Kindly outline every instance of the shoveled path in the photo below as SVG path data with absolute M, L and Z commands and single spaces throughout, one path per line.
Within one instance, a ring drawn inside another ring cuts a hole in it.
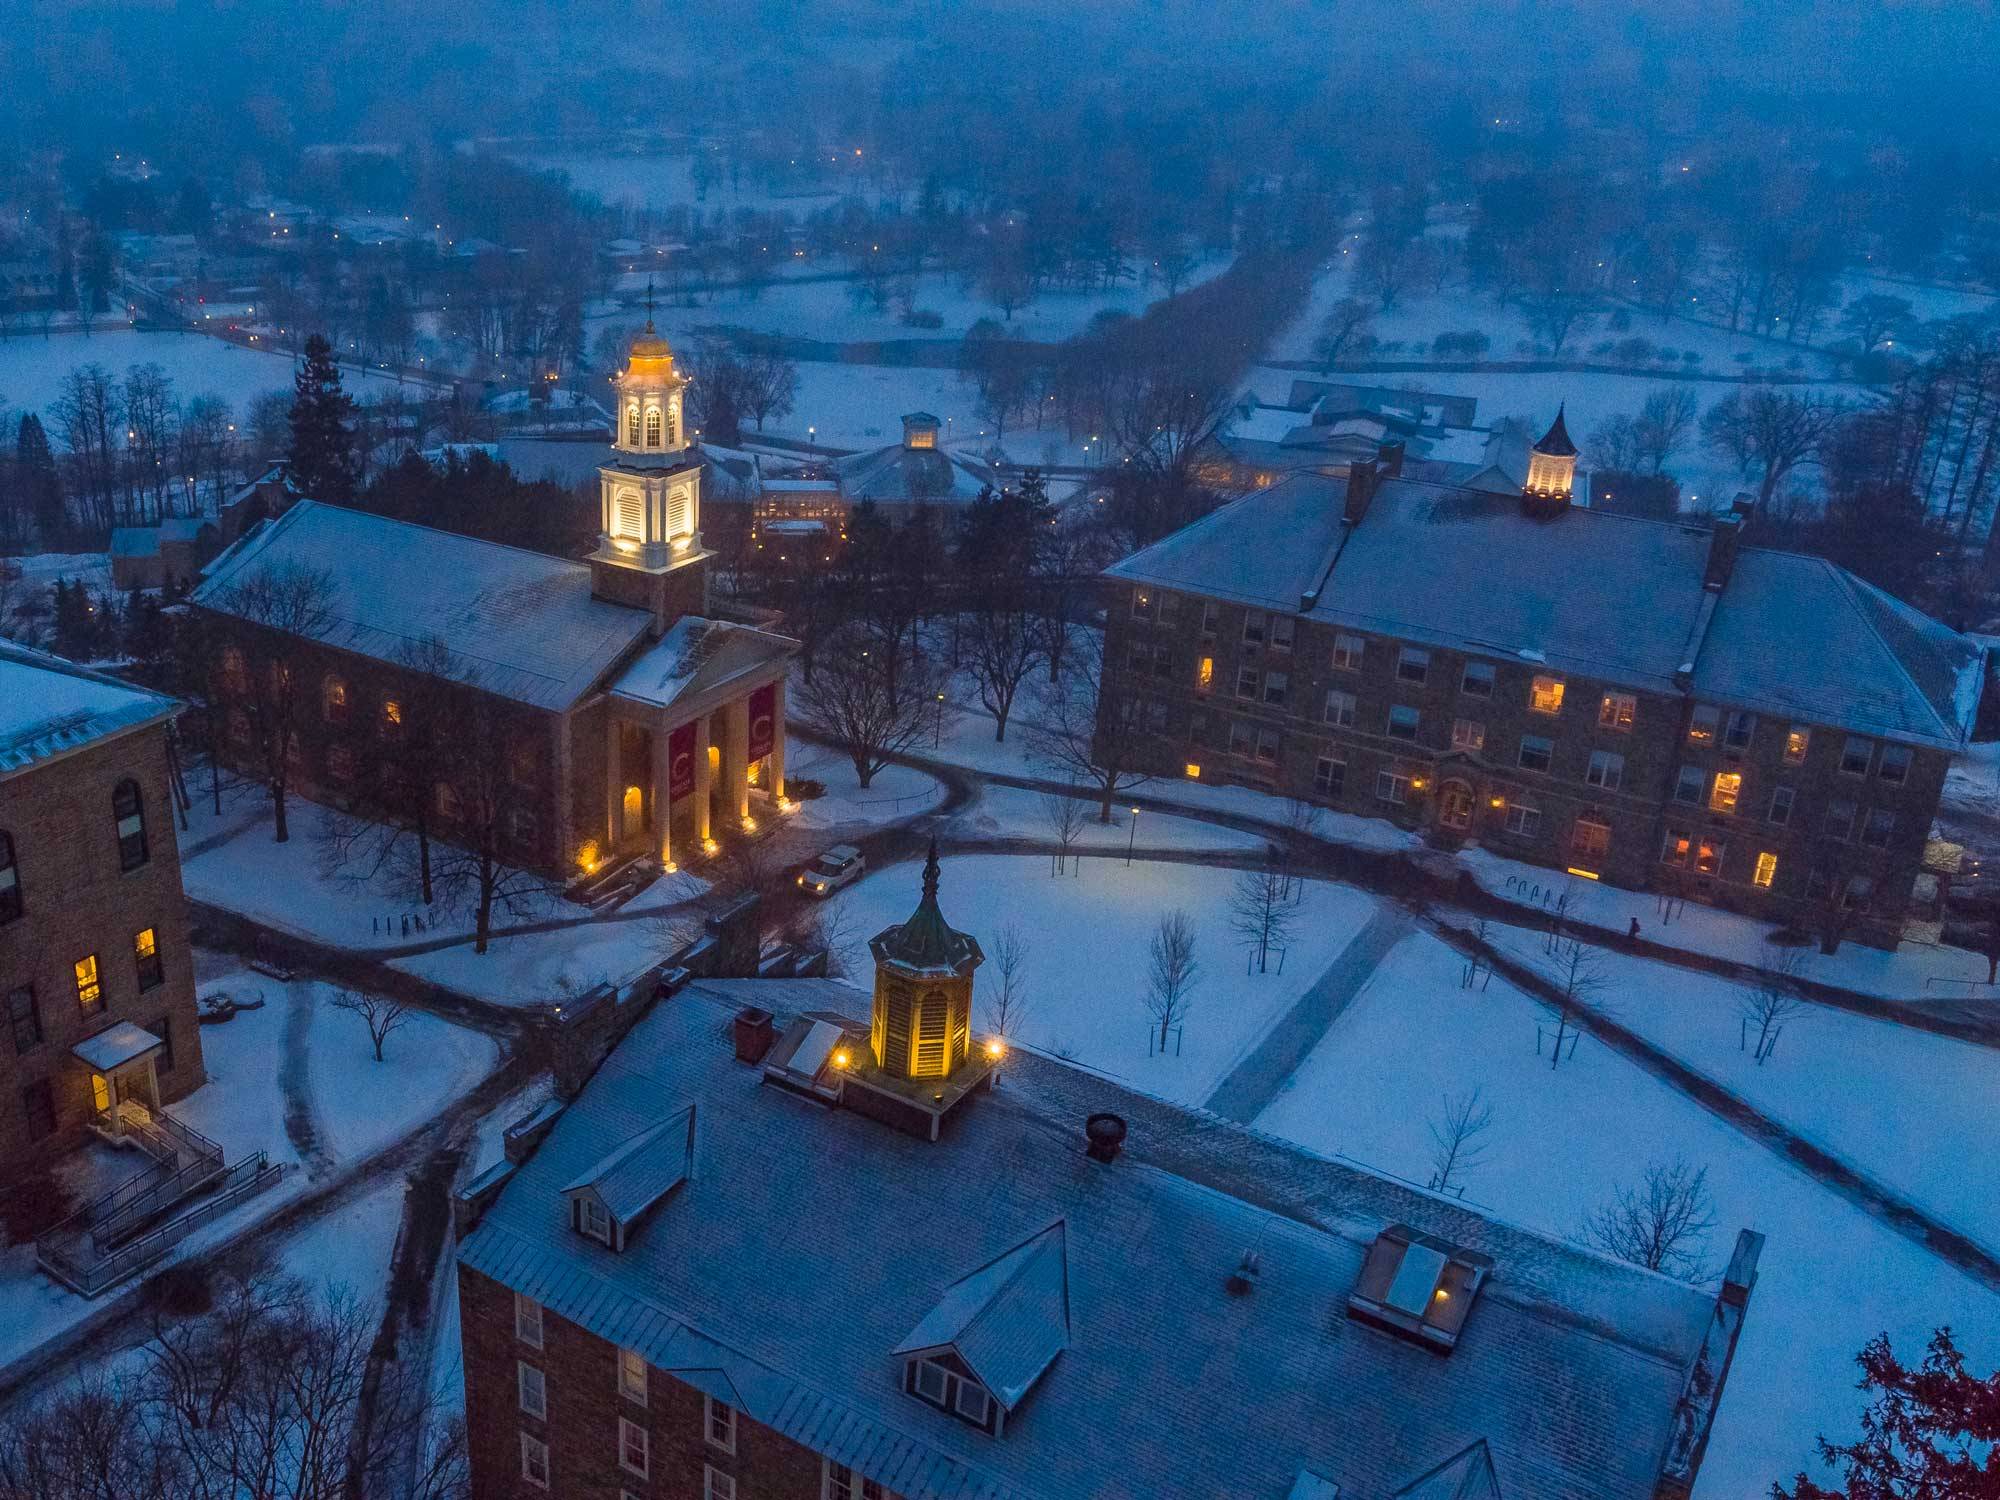
M 1412 928 L 1412 916 L 1399 904 L 1382 904 L 1317 980 L 1215 1087 L 1202 1107 L 1225 1118 L 1248 1125 L 1269 1105 L 1373 974 L 1380 961 Z
M 282 1039 L 282 1052 L 278 1080 L 284 1104 L 283 1123 L 287 1138 L 299 1158 L 300 1166 L 312 1182 L 322 1181 L 336 1169 L 336 1161 L 323 1143 L 310 1077 L 309 1031 L 316 1007 L 313 982 L 297 978 L 286 985 L 289 1001 Z

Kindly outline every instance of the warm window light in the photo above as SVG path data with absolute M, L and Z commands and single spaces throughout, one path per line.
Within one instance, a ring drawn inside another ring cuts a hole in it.
M 1556 714 L 1561 710 L 1564 696 L 1564 684 L 1561 679 L 1538 675 L 1533 680 L 1531 692 L 1531 706 L 1537 713 Z
M 1420 777 L 1411 779 L 1410 784 L 1413 789 L 1421 790 L 1427 786 L 1427 779 Z
M 1763 851 L 1757 857 L 1753 877 L 1753 884 L 1760 888 L 1770 888 L 1773 883 L 1777 866 L 1777 855 L 1772 851 Z
M 1198 687 L 1204 690 L 1211 688 L 1214 672 L 1214 662 L 1213 657 L 1201 657 L 1198 675 Z
M 1741 772 L 1732 772 L 1717 773 L 1710 798 L 1710 810 L 1721 813 L 1733 813 L 1739 800 L 1742 778 Z
M 1568 867 L 1565 872 L 1570 875 L 1595 881 L 1601 879 L 1600 875 L 1596 872 L 1578 867 Z
M 1186 776 L 1190 779 L 1199 779 L 1202 772 L 1201 766 L 1196 763 L 1187 763 L 1184 768 Z
M 1505 799 L 1500 796 L 1494 796 L 1490 798 L 1489 805 L 1496 810 L 1505 807 Z

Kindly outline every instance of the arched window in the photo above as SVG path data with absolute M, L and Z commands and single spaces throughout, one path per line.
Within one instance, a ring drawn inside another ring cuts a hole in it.
M 637 402 L 628 404 L 626 420 L 627 445 L 635 447 L 640 445 L 640 410 Z
M 663 445 L 663 423 L 661 410 L 656 404 L 647 408 L 645 416 L 645 446 L 650 449 L 657 449 Z
M 669 404 L 667 412 L 667 419 L 666 440 L 669 445 L 676 444 L 679 440 L 678 432 L 679 426 L 679 406 L 677 401 Z
M 0 830 L 0 925 L 22 916 L 23 901 L 13 843 L 10 835 Z
M 129 871 L 144 865 L 149 857 L 141 791 L 137 781 L 129 778 L 118 783 L 113 794 L 113 810 L 117 835 L 121 870 Z
M 341 678 L 330 675 L 323 681 L 322 698 L 323 716 L 327 722 L 335 724 L 345 723 L 348 716 L 349 699 L 347 686 Z

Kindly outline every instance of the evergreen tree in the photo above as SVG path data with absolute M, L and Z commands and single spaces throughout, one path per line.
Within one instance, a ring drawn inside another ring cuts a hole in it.
M 67 530 L 67 516 L 60 473 L 45 431 L 37 414 L 28 411 L 21 418 L 18 430 L 16 453 L 19 481 L 42 545 L 46 549 L 53 547 Z
M 304 363 L 295 377 L 295 395 L 290 414 L 291 442 L 289 457 L 294 484 L 306 497 L 345 504 L 354 498 L 357 476 L 351 427 L 353 402 L 346 392 L 328 340 L 316 333 L 305 342 Z

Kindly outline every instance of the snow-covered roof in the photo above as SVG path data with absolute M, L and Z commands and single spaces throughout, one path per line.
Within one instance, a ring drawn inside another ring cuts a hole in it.
M 565 1194 L 587 1190 L 595 1193 L 611 1217 L 626 1224 L 644 1213 L 687 1178 L 692 1167 L 695 1133 L 695 1111 L 693 1105 L 674 1110 L 666 1119 L 635 1134 L 562 1189 Z
M 110 556 L 131 558 L 157 556 L 162 543 L 193 543 L 199 541 L 204 529 L 214 530 L 214 520 L 198 517 L 179 517 L 164 520 L 153 526 L 114 528 L 110 535 L 109 552 Z
M 180 709 L 177 702 L 52 655 L 0 638 L 0 778 L 101 739 L 171 717 Z
M 909 448 L 899 443 L 834 460 L 831 466 L 843 497 L 851 502 L 965 504 L 1000 486 L 994 470 L 981 460 L 946 448 Z
M 633 660 L 611 686 L 618 697 L 660 708 L 681 704 L 694 706 L 718 690 L 760 675 L 775 679 L 783 675 L 797 644 L 793 640 L 748 626 L 696 616 L 686 616 L 677 621 L 662 638 Z
M 1060 1219 L 951 1284 L 893 1353 L 901 1357 L 951 1349 L 1009 1413 L 1069 1344 L 1068 1277 L 1064 1226 Z
M 1581 676 L 1671 694 L 1702 603 L 1710 532 L 1704 527 L 1570 507 L 1550 521 L 1524 515 L 1517 495 L 1406 478 L 1382 481 L 1361 524 L 1341 543 L 1345 481 L 1305 472 L 1235 501 L 1109 569 L 1110 576 L 1292 612 L 1323 579 L 1310 619 L 1498 659 L 1527 654 Z M 1969 738 L 1984 658 L 1977 645 L 1821 559 L 1745 546 L 1692 666 L 1692 694 L 1701 699 L 1876 735 L 1957 749 Z
M 235 587 L 265 568 L 300 567 L 326 571 L 332 585 L 328 625 L 319 638 L 328 645 L 392 663 L 406 646 L 436 636 L 469 668 L 479 689 L 541 708 L 563 710 L 583 696 L 647 633 L 651 612 L 594 598 L 588 565 L 327 504 L 303 500 L 216 559 L 192 601 L 219 614 L 232 614 Z
M 1652 1494 L 1686 1375 L 1712 1316 L 1711 1294 L 1483 1216 L 1465 1205 L 1122 1088 L 1051 1058 L 1012 1055 L 998 1088 L 970 1099 L 935 1143 L 764 1083 L 762 1069 L 737 1062 L 727 1022 L 745 1004 L 789 1015 L 866 1008 L 866 992 L 823 980 L 696 981 L 634 1026 L 461 1244 L 462 1264 L 543 1303 L 549 1310 L 910 1500 L 1092 1500 L 1109 1495 L 1286 1497 L 1303 1470 L 1362 1500 L 1395 1494 L 1484 1439 L 1510 1496 L 1573 1500 Z M 1067 1283 L 1067 1343 L 996 1438 L 906 1394 L 893 1352 L 988 1259 L 999 1260 L 1060 1221 Z M 1495 1264 L 1453 1352 L 1441 1358 L 1346 1317 L 1346 1304 L 1377 1232 L 1400 1221 L 1492 1257 Z M 694 1171 L 621 1255 L 571 1233 L 558 1209 L 560 1188 L 658 1116 L 663 1101 L 694 1103 L 701 1116 Z M 1124 1154 L 1108 1166 L 1084 1155 L 1083 1120 L 1103 1109 L 1128 1120 Z M 1227 1280 L 1252 1247 L 1262 1268 L 1253 1289 L 1233 1296 Z
M 162 1038 L 127 1020 L 121 1020 L 73 1046 L 71 1054 L 99 1073 L 107 1073 L 162 1047 Z

